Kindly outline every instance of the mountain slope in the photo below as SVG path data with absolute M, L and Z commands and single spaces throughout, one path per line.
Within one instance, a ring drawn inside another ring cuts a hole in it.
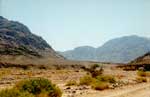
M 88 46 L 81 46 L 83 47 L 78 47 L 73 50 L 68 51 L 64 52 L 59 52 L 59 53 L 69 59 L 74 59 L 77 60 L 75 59 L 80 60 L 90 60 L 95 57 L 95 54 L 92 52 L 96 51 L 96 48 L 95 48 Z
M 69 59 L 76 60 L 94 60 L 104 62 L 113 62 L 122 63 L 126 63 L 150 51 L 150 39 L 133 35 L 134 36 L 127 36 L 110 40 L 100 47 L 96 48 L 91 49 L 93 50 L 87 51 L 88 48 L 84 47 L 79 47 L 82 52 L 83 53 L 80 53 L 75 49 L 71 51 L 62 52 L 61 54 L 65 57 Z
M 40 37 L 34 34 L 32 34 L 30 30 L 24 25 L 20 23 L 15 21 L 11 21 L 7 19 L 3 18 L 5 17 L 0 16 L 0 59 L 3 60 L 6 56 L 17 57 L 23 56 L 27 57 L 40 58 L 50 58 L 54 59 L 59 58 L 63 58 L 63 57 L 56 53 L 47 42 Z

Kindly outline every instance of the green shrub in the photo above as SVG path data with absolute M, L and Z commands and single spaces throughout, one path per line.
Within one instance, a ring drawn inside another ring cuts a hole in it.
M 85 75 L 85 76 L 80 78 L 80 83 L 78 84 L 83 85 L 90 85 L 93 81 L 94 79 L 89 75 Z
M 71 80 L 67 82 L 66 86 L 70 86 L 77 85 L 77 82 L 75 80 Z
M 92 88 L 96 90 L 101 90 L 108 89 L 109 88 L 108 83 L 99 81 L 100 80 L 96 80 L 96 81 L 92 83 Z
M 49 97 L 61 97 L 62 93 L 60 89 L 55 85 L 51 83 L 52 82 L 48 80 L 43 78 L 37 78 L 35 79 L 31 79 L 19 82 L 16 86 L 16 88 L 22 92 L 28 92 L 35 95 L 39 95 L 40 93 L 45 92 L 47 93 Z
M 110 75 L 102 75 L 98 76 L 95 78 L 102 82 L 104 82 L 115 83 L 116 82 L 116 78 L 115 80 L 114 76 Z
M 7 89 L 0 91 L 0 97 L 35 97 L 35 96 L 27 92 L 21 92 L 18 90 L 14 88 L 10 89 Z

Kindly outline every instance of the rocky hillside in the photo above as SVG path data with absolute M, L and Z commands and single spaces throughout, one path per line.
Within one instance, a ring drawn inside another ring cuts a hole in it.
M 47 58 L 63 58 L 63 57 L 56 53 L 47 42 L 40 37 L 36 35 L 31 33 L 31 32 L 26 26 L 21 23 L 15 21 L 11 21 L 1 16 L 0 17 L 0 57 L 2 61 L 2 55 L 3 57 L 8 56 L 23 56 L 30 57 Z
M 150 69 L 150 64 L 149 66 L 150 62 L 150 52 L 147 53 L 142 56 L 141 56 L 130 62 L 130 64 L 137 65 L 148 65 L 149 67 L 149 71 Z
M 133 35 L 134 36 L 127 36 L 119 38 L 113 39 L 107 42 L 103 45 L 101 47 L 95 48 L 87 46 L 80 47 L 76 48 L 73 50 L 68 51 L 64 52 L 61 52 L 61 54 L 65 57 L 69 59 L 76 60 L 92 60 L 104 62 L 110 62 L 121 63 L 125 63 L 129 62 L 142 55 L 150 51 L 150 39 L 144 38 L 146 37 L 141 37 Z

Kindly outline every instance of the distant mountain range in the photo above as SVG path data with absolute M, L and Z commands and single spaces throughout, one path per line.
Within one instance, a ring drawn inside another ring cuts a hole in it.
M 88 60 L 93 61 L 108 62 L 121 63 L 125 63 L 129 62 L 142 55 L 150 51 L 150 39 L 143 37 L 141 37 L 134 35 L 130 36 L 127 36 L 114 39 L 110 40 L 100 47 L 96 48 L 89 46 L 84 46 L 75 48 L 75 49 L 63 52 L 58 52 L 62 55 L 68 59 L 75 60 Z
M 52 48 L 43 38 L 32 33 L 31 32 L 24 24 L 14 21 L 9 20 L 1 16 L 0 17 L 0 61 L 6 61 L 4 60 L 13 61 L 21 61 L 19 60 L 26 62 L 27 59 L 26 58 L 30 59 L 34 58 L 40 58 L 59 59 L 63 59 L 63 57 L 54 51 Z M 38 59 L 36 60 L 38 63 Z

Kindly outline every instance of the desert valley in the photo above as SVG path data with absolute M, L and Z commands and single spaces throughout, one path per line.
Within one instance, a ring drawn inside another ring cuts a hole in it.
M 102 46 L 98 48 L 93 48 L 88 46 L 75 48 L 77 49 L 64 52 L 56 51 L 41 37 L 34 34 L 29 30 L 27 26 L 19 22 L 13 21 L 0 16 L 0 97 L 149 97 L 150 93 L 150 43 L 150 39 L 133 35 L 134 36 L 127 36 L 108 41 L 107 43 Z

